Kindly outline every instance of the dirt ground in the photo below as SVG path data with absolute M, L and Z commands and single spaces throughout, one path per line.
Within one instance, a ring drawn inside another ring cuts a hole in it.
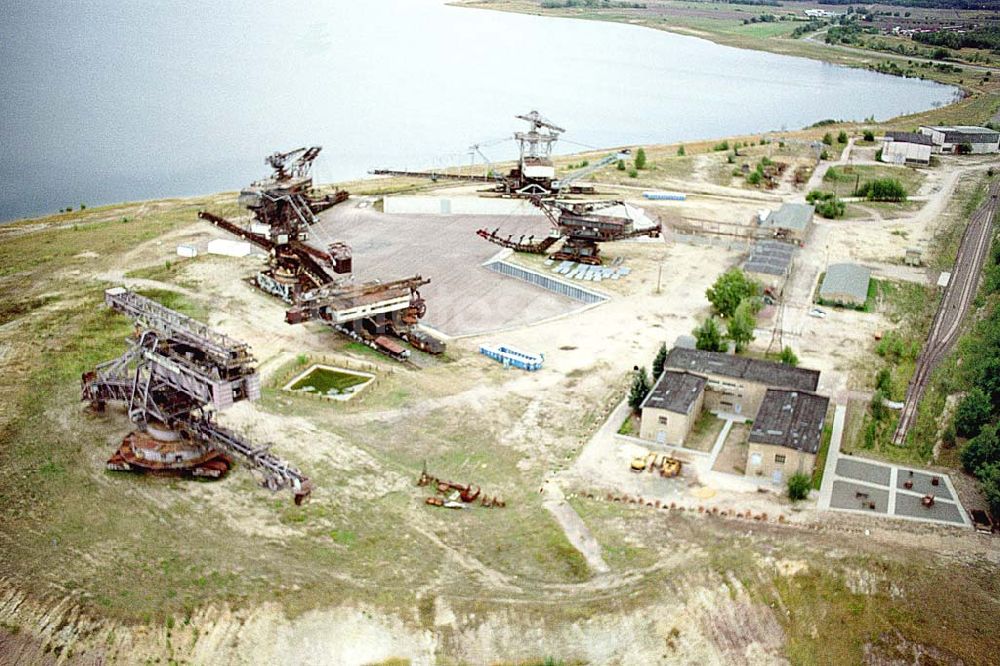
M 310 504 L 299 509 L 259 488 L 239 467 L 220 483 L 186 483 L 105 473 L 102 462 L 129 427 L 121 413 L 86 418 L 77 406 L 79 367 L 46 376 L 53 390 L 32 398 L 45 408 L 33 421 L 4 420 L 7 443 L 18 452 L 23 478 L 5 472 L 3 490 L 18 499 L 37 483 L 45 492 L 13 504 L 0 526 L 0 663 L 102 663 L 171 660 L 183 663 L 446 663 L 533 663 L 549 657 L 569 663 L 858 663 L 866 653 L 885 655 L 894 636 L 981 664 L 987 652 L 965 632 L 929 628 L 904 609 L 926 603 L 956 628 L 972 626 L 963 608 L 979 614 L 996 602 L 997 544 L 959 529 L 898 525 L 847 516 L 819 518 L 808 503 L 798 508 L 774 493 L 690 475 L 671 480 L 627 471 L 638 446 L 609 437 L 597 448 L 588 444 L 607 427 L 615 431 L 629 371 L 689 331 L 709 312 L 704 290 L 743 255 L 733 249 L 665 240 L 608 244 L 604 252 L 633 268 L 629 278 L 600 286 L 610 300 L 586 309 L 480 268 L 496 249 L 471 233 L 480 224 L 546 228 L 541 219 L 395 218 L 354 200 L 326 215 L 317 235 L 350 241 L 361 279 L 427 273 L 431 323 L 466 337 L 449 341 L 448 356 L 418 370 L 365 354 L 320 326 L 287 326 L 281 303 L 251 288 L 246 279 L 261 267 L 260 258 L 175 257 L 177 243 L 202 245 L 222 232 L 189 216 L 165 231 L 158 211 L 124 210 L 150 231 L 126 249 L 106 249 L 83 227 L 34 226 L 3 237 L 12 254 L 65 244 L 66 265 L 57 252 L 16 270 L 40 292 L 66 296 L 0 326 L 8 394 L 27 401 L 37 330 L 60 331 L 44 343 L 88 365 L 103 359 L 94 322 L 72 327 L 61 311 L 98 312 L 98 289 L 115 284 L 172 291 L 205 313 L 210 324 L 252 346 L 265 382 L 264 398 L 226 411 L 219 419 L 259 441 L 309 474 L 318 486 Z M 959 175 L 928 174 L 925 205 L 907 221 L 820 222 L 798 259 L 782 326 L 782 344 L 792 344 L 803 366 L 822 370 L 820 392 L 837 397 L 852 388 L 851 367 L 869 351 L 873 332 L 888 325 L 883 313 L 833 312 L 824 320 L 805 317 L 809 296 L 827 257 L 887 260 L 907 243 L 933 232 L 934 214 Z M 358 399 L 340 405 L 286 393 L 274 385 L 303 354 L 370 362 L 377 379 Z M 414 482 L 424 464 L 437 475 L 476 483 L 507 500 L 507 508 L 452 511 L 427 507 Z M 710 185 L 713 191 L 668 214 L 711 219 L 744 218 L 767 198 L 732 186 Z M 506 370 L 476 352 L 487 339 L 546 354 L 544 368 L 534 373 Z M 746 425 L 736 425 L 719 462 L 736 466 L 729 444 L 742 439 Z M 753 350 L 766 351 L 772 332 L 760 329 Z M 619 187 L 618 192 L 642 206 L 641 191 Z M 890 233 L 890 225 L 908 224 L 910 240 Z M 537 256 L 513 259 L 537 268 Z M 978 623 L 992 630 L 995 614 Z

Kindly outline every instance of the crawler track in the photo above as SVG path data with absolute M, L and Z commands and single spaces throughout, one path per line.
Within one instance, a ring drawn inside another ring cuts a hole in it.
M 933 370 L 949 351 L 959 334 L 960 326 L 976 293 L 980 275 L 990 245 L 992 225 L 1000 193 L 1000 181 L 995 181 L 990 186 L 986 201 L 974 213 L 964 233 L 950 280 L 933 321 L 927 341 L 917 361 L 916 370 L 909 384 L 904 405 L 896 431 L 893 437 L 893 443 L 900 446 L 905 443 L 906 437 L 916 418 L 919 405 Z

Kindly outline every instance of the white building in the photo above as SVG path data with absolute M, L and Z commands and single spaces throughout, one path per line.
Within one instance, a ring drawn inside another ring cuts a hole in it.
M 959 146 L 968 145 L 970 152 L 974 154 L 993 153 L 1000 152 L 1000 132 L 983 127 L 973 126 L 921 126 L 918 132 L 930 137 L 933 143 L 933 151 L 937 153 L 956 153 Z
M 891 131 L 886 133 L 886 139 L 881 152 L 881 161 L 893 164 L 929 164 L 933 146 L 932 138 L 924 134 L 907 132 L 895 132 Z

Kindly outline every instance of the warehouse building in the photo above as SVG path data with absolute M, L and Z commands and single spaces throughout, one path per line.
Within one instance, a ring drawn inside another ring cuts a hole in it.
M 910 164 L 929 164 L 934 143 L 930 136 L 919 133 L 886 131 L 886 139 L 881 152 L 881 161 L 888 163 L 901 165 Z
M 967 146 L 967 151 L 973 154 L 995 153 L 1000 152 L 1000 132 L 988 128 L 975 126 L 920 126 L 919 133 L 930 137 L 933 143 L 933 153 L 951 153 L 962 152 L 962 147 Z
M 683 445 L 703 407 L 706 378 L 692 373 L 666 370 L 660 377 L 641 406 L 641 417 L 640 437 L 663 444 Z
M 800 245 L 804 243 L 812 224 L 815 210 L 813 205 L 800 203 L 783 203 L 778 210 L 768 212 L 760 221 L 761 228 L 767 235 L 777 239 L 796 243 Z
M 856 264 L 846 263 L 829 265 L 819 291 L 820 301 L 827 303 L 858 307 L 864 305 L 867 300 L 871 274 L 870 269 Z
M 810 392 L 773 388 L 767 390 L 756 416 L 748 440 L 746 475 L 768 477 L 774 485 L 781 485 L 790 475 L 798 473 L 812 474 L 822 438 L 824 424 L 830 399 Z

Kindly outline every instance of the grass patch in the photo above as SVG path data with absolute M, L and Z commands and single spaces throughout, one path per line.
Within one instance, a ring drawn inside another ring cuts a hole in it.
M 832 403 L 828 410 L 827 416 L 825 420 L 821 437 L 821 442 L 816 456 L 812 479 L 812 485 L 813 489 L 820 490 L 824 474 L 826 461 L 828 456 L 832 438 L 833 422 L 833 417 L 836 407 Z
M 321 394 L 326 394 L 330 392 L 340 393 L 349 388 L 368 382 L 372 378 L 352 373 L 338 371 L 322 367 L 315 367 L 291 386 L 291 390 L 302 390 L 308 388 Z

